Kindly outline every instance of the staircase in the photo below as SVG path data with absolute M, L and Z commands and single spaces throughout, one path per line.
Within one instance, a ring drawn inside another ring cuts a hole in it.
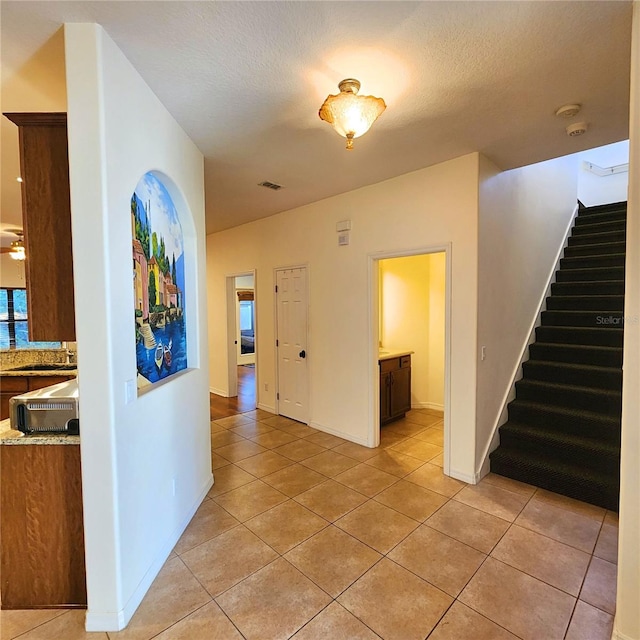
M 508 421 L 499 428 L 500 445 L 490 456 L 492 472 L 616 511 L 618 507 L 619 483 L 624 288 L 626 202 L 580 209 L 553 284 L 535 341 L 530 347 L 529 360 L 523 364 L 523 378 L 516 383 L 516 398 L 508 405 Z

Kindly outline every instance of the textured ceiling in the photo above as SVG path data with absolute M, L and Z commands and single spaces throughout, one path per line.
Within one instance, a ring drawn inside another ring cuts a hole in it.
M 205 155 L 207 232 L 227 228 L 398 175 L 474 151 L 481 151 L 504 170 L 628 138 L 631 2 L 539 2 L 475 2 L 2 2 L 2 74 L 21 68 L 64 22 L 94 21 L 101 24 Z M 337 83 L 347 76 L 360 79 L 363 93 L 384 97 L 388 108 L 368 134 L 356 140 L 353 152 L 344 150 L 344 140 L 318 118 L 317 110 L 328 93 L 337 93 Z M 578 118 L 591 124 L 587 135 L 571 139 L 563 132 L 567 122 L 553 116 L 556 108 L 570 101 L 585 105 Z M 265 179 L 285 186 L 277 192 L 256 186 Z

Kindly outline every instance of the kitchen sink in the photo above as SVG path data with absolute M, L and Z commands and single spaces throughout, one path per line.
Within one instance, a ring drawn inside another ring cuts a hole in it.
M 61 371 L 66 371 L 78 369 L 76 364 L 69 364 L 59 363 L 57 364 L 33 364 L 25 365 L 18 367 L 11 368 L 10 371 L 54 371 L 52 372 Z

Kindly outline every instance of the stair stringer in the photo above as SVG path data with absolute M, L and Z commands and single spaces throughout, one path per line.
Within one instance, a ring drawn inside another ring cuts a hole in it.
M 491 435 L 486 444 L 480 463 L 476 468 L 475 483 L 479 482 L 490 470 L 490 461 L 489 456 L 499 445 L 499 428 L 508 421 L 508 405 L 516 396 L 516 384 L 523 376 L 523 364 L 528 358 L 528 352 L 530 345 L 534 343 L 536 329 L 542 325 L 542 312 L 546 310 L 546 302 L 551 293 L 551 287 L 556 281 L 556 274 L 560 267 L 560 262 L 568 243 L 576 217 L 581 209 L 577 203 L 574 208 L 566 229 L 563 240 L 558 250 L 555 261 L 550 270 L 546 286 L 542 292 L 540 297 L 537 311 L 532 320 L 529 332 L 524 341 L 519 358 L 515 363 L 510 382 L 505 391 L 500 408 L 496 415 L 491 431 Z

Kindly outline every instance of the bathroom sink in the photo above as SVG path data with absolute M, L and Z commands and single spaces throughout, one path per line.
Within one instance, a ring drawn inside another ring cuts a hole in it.
M 78 369 L 76 364 L 70 364 L 58 363 L 56 364 L 33 364 L 25 365 L 8 369 L 10 371 L 66 371 Z

